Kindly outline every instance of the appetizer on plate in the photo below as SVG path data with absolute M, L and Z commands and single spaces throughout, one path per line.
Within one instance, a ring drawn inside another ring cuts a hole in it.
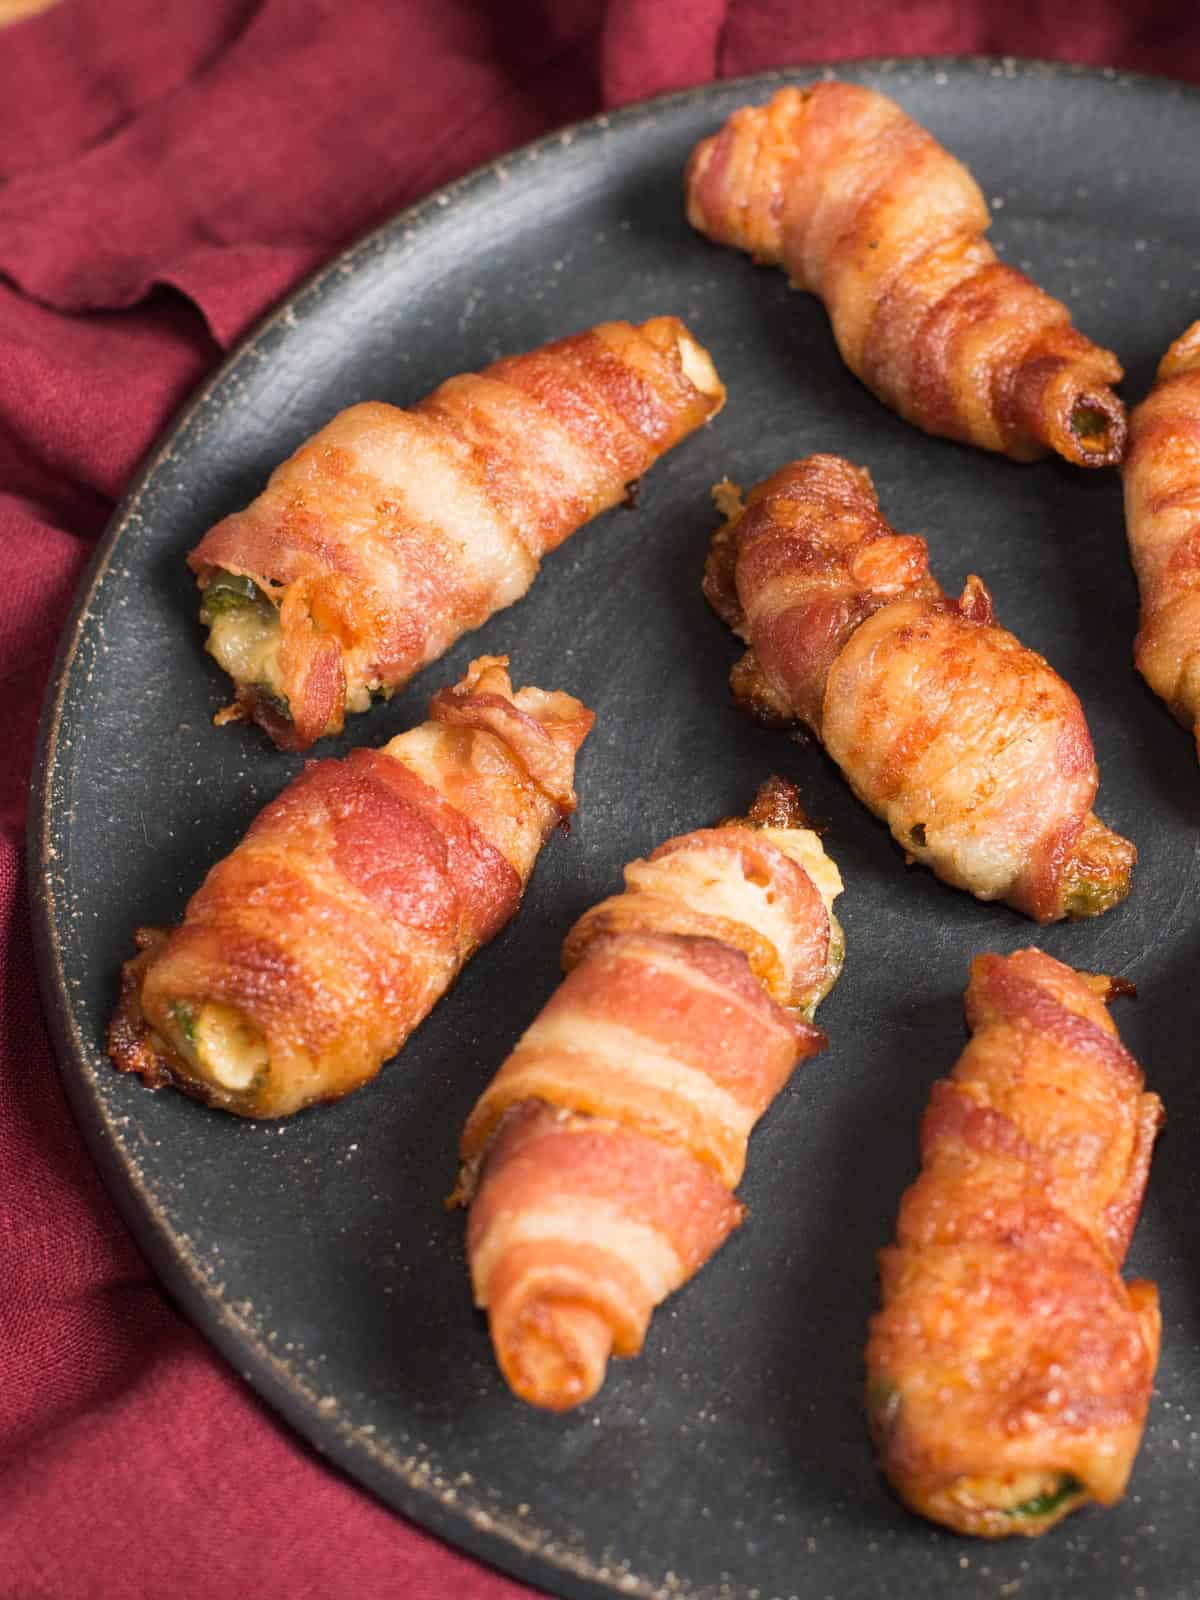
M 527 592 L 543 557 L 586 521 L 621 501 L 659 457 L 721 409 L 725 391 L 706 352 L 675 317 L 658 317 L 639 326 L 614 321 L 496 363 L 481 373 L 453 377 L 409 410 L 367 402 L 341 412 L 274 471 L 259 498 L 210 529 L 188 559 L 200 587 L 200 619 L 209 627 L 207 648 L 234 680 L 237 698 L 216 720 L 252 718 L 284 749 L 301 750 L 343 726 L 344 716 L 389 696 L 464 634 Z
M 828 312 L 839 351 L 848 367 L 883 403 L 926 431 L 1027 460 L 1052 451 L 1081 466 L 1104 466 L 1120 461 L 1125 437 L 1125 410 L 1110 386 L 1123 377 L 1119 361 L 1075 330 L 1067 308 L 999 258 L 984 236 L 991 219 L 983 195 L 969 172 L 891 99 L 857 84 L 828 81 L 804 89 L 784 87 L 764 107 L 743 107 L 692 152 L 685 179 L 688 220 L 708 238 L 747 251 L 759 262 L 782 265 L 794 286 L 819 296 Z
M 443 995 L 470 956 L 515 914 L 541 846 L 574 805 L 574 756 L 593 723 L 593 714 L 568 694 L 512 688 L 503 657 L 475 660 L 462 682 L 433 696 L 427 721 L 376 750 L 357 749 L 344 759 L 310 763 L 257 817 L 240 844 L 210 871 L 175 930 L 139 929 L 139 954 L 124 965 L 121 998 L 107 1041 L 114 1063 L 154 1087 L 169 1083 L 212 1105 L 247 1117 L 280 1117 L 315 1102 L 336 1099 L 371 1079 Z
M 1140 673 L 1181 722 L 1192 729 L 1200 753 L 1200 322 L 1196 322 L 1169 348 L 1159 367 L 1156 385 L 1131 415 L 1129 446 L 1123 468 L 1125 508 L 1129 544 L 1141 595 L 1140 629 L 1135 644 L 1135 662 Z
M 487 1310 L 497 1362 L 514 1393 L 534 1405 L 561 1411 L 595 1395 L 611 1357 L 638 1354 L 654 1307 L 700 1269 L 740 1221 L 744 1210 L 732 1194 L 742 1175 L 750 1131 L 801 1060 L 825 1043 L 809 1019 L 841 969 L 843 939 L 830 907 L 842 884 L 836 868 L 803 818 L 795 788 L 773 779 L 762 787 L 747 818 L 673 838 L 625 869 L 625 891 L 590 909 L 569 933 L 562 953 L 567 976 L 479 1100 L 464 1129 L 457 1200 L 470 1204 L 467 1247 L 476 1303 Z
M 883 517 L 868 473 L 835 456 L 816 455 L 784 467 L 748 493 L 744 507 L 733 485 L 718 486 L 717 502 L 729 518 L 714 537 L 703 588 L 715 611 L 751 646 L 731 673 L 735 697 L 750 714 L 780 727 L 803 723 L 820 739 L 857 794 L 884 821 L 906 852 L 948 882 L 986 900 L 1000 899 L 1039 922 L 1101 914 L 1127 894 L 1136 850 L 1092 814 L 1099 776 L 1084 715 L 1075 695 L 1044 659 L 995 623 L 988 589 L 972 576 L 958 600 L 947 597 L 929 571 L 924 539 L 895 533 Z
M 949 1077 L 935 1084 L 921 1130 L 921 1175 L 902 1199 L 895 1243 L 880 1254 L 882 1309 L 873 1320 L 866 1354 L 868 1415 L 884 1472 L 909 1508 L 961 1532 L 986 1536 L 1039 1534 L 1087 1501 L 1112 1505 L 1126 1487 L 1145 1424 L 1158 1354 L 1160 1325 L 1157 1291 L 1148 1281 L 1122 1282 L 1120 1269 L 1139 1210 L 1163 1108 L 1117 1035 L 1104 1003 L 1118 987 L 1029 948 L 1009 957 L 983 955 L 973 962 L 965 1007 L 973 1036 Z

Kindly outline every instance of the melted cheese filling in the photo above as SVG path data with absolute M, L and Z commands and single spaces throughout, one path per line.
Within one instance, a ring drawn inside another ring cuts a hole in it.
M 843 892 L 843 883 L 837 866 L 827 855 L 818 835 L 810 829 L 784 829 L 767 827 L 759 830 L 761 835 L 802 868 L 812 880 L 821 897 L 827 913 L 832 913 L 833 900 Z
M 987 1510 L 1020 1513 L 1021 1508 L 1033 1502 L 1048 1501 L 1048 1510 L 1059 1511 L 1069 1500 L 1077 1497 L 1064 1492 L 1064 1473 L 1035 1470 L 959 1480 L 946 1491 L 946 1500 L 966 1510 Z M 1038 1513 L 1031 1510 L 1029 1514 L 1036 1518 Z
M 785 971 L 789 972 L 795 945 L 787 901 L 779 899 L 771 882 L 760 884 L 746 877 L 740 862 L 717 851 L 702 850 L 672 853 L 658 861 L 638 861 L 625 868 L 627 890 L 657 892 L 682 901 L 701 913 L 741 923 L 771 942 Z M 830 944 L 824 981 L 804 996 L 800 1009 L 809 1015 L 831 986 L 841 966 L 844 941 L 830 907 L 842 888 L 841 874 L 825 852 L 817 835 L 809 829 L 764 828 L 756 832 L 803 869 L 817 889 L 830 920 Z
M 678 345 L 681 365 L 685 378 L 702 394 L 711 397 L 721 392 L 721 383 L 713 363 L 706 350 L 686 334 L 679 334 Z
M 235 1008 L 217 1001 L 205 1001 L 195 1008 L 183 1003 L 175 1008 L 175 1044 L 179 1051 L 200 1075 L 226 1089 L 240 1091 L 250 1088 L 265 1074 L 270 1064 L 269 1050 L 263 1034 Z
M 263 685 L 278 695 L 282 693 L 278 657 L 280 638 L 278 613 L 273 610 L 268 617 L 258 605 L 237 605 L 220 612 L 211 621 L 206 649 L 238 684 Z
M 817 889 L 829 918 L 829 940 L 825 978 L 802 999 L 799 1008 L 802 1014 L 811 1020 L 819 1004 L 831 990 L 841 971 L 845 955 L 845 940 L 842 928 L 832 909 L 834 900 L 843 892 L 843 884 L 838 867 L 826 853 L 818 835 L 810 829 L 763 828 L 760 833 L 804 870 Z

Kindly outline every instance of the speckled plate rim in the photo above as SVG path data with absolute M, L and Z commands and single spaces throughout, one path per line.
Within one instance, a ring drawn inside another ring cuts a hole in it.
M 1004 56 L 847 58 L 708 83 L 626 106 L 557 130 L 503 154 L 393 216 L 321 267 L 263 317 L 178 411 L 139 468 L 85 571 L 56 655 L 41 715 L 27 814 L 27 860 L 35 960 L 44 1012 L 68 1102 L 106 1187 L 136 1243 L 181 1311 L 267 1405 L 322 1456 L 423 1529 L 526 1584 L 554 1590 L 572 1600 L 618 1595 L 677 1600 L 688 1591 L 605 1566 L 474 1498 L 418 1457 L 400 1458 L 342 1416 L 335 1396 L 326 1395 L 271 1348 L 264 1334 L 227 1302 L 199 1264 L 124 1146 L 103 1102 L 86 1042 L 75 1018 L 60 946 L 55 864 L 61 832 L 54 805 L 58 777 L 68 759 L 69 741 L 62 738 L 65 699 L 89 625 L 94 597 L 126 533 L 140 519 L 141 498 L 186 431 L 236 398 L 234 380 L 243 362 L 258 358 L 269 336 L 318 304 L 363 262 L 409 239 L 457 204 L 505 181 L 512 164 L 552 154 L 570 144 L 737 92 L 758 99 L 784 84 L 849 75 L 936 74 L 1084 79 L 1197 101 L 1200 88 L 1164 77 L 1076 63 Z

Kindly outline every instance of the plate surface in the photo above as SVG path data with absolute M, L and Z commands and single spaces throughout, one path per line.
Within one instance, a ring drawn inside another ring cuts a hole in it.
M 66 1085 L 92 1150 L 141 1245 L 186 1312 L 297 1430 L 395 1508 L 504 1569 L 559 1594 L 782 1597 L 1195 1595 L 1200 1578 L 1194 1511 L 1200 1439 L 1200 1231 L 1197 1227 L 1197 792 L 1193 745 L 1131 671 L 1136 610 L 1115 473 L 1088 475 L 1053 461 L 1025 467 L 924 436 L 882 409 L 840 365 L 821 305 L 688 230 L 679 174 L 692 142 L 787 77 L 718 85 L 596 120 L 515 153 L 397 219 L 309 283 L 230 360 L 161 446 L 113 523 L 67 636 L 48 706 L 31 834 L 42 982 Z M 445 377 L 605 318 L 679 313 L 712 351 L 731 394 L 725 414 L 649 474 L 636 511 L 614 510 L 551 557 L 532 592 L 321 752 L 386 741 L 479 651 L 511 653 L 516 681 L 571 689 L 599 713 L 579 766 L 579 816 L 545 851 L 521 915 L 475 962 L 395 1063 L 362 1093 L 280 1124 L 242 1123 L 116 1075 L 103 1054 L 104 1031 L 135 924 L 173 922 L 203 875 L 299 766 L 249 729 L 210 726 L 226 685 L 203 651 L 184 555 L 214 519 L 252 498 L 272 466 L 337 409 L 368 396 L 408 404 Z M 465 1113 L 557 980 L 557 947 L 575 916 L 618 884 L 621 864 L 667 837 L 740 809 L 771 770 L 796 779 L 844 874 L 848 964 L 820 1017 L 831 1046 L 798 1073 L 755 1134 L 743 1194 L 752 1216 L 704 1273 L 658 1311 L 642 1358 L 615 1365 L 597 1402 L 566 1418 L 534 1414 L 508 1396 L 467 1289 L 460 1217 L 443 1210 Z M 1165 1325 L 1158 1389 L 1129 1497 L 1111 1513 L 1084 1512 L 1039 1542 L 987 1546 L 939 1533 L 900 1510 L 875 1472 L 860 1410 L 861 1346 L 876 1299 L 875 1250 L 890 1239 L 899 1195 L 915 1173 L 917 1122 L 931 1086 L 962 1049 L 961 997 L 971 954 L 1034 942 L 1076 965 L 1135 978 L 1141 994 L 1117 1019 L 1170 1113 L 1128 1269 L 1159 1281 Z M 1101 764 L 1100 815 L 1140 845 L 1132 899 L 1097 923 L 1040 930 L 1004 909 L 984 907 L 912 869 L 818 750 L 752 727 L 731 707 L 726 678 L 737 647 L 699 595 L 715 479 L 748 483 L 816 448 L 869 465 L 893 524 L 925 533 L 947 589 L 975 570 L 992 586 L 1000 619 L 1049 657 L 1083 697 Z M 1143 394 L 1164 346 L 1200 313 L 1200 216 L 1193 203 L 1200 95 L 1162 82 L 1024 63 L 857 63 L 842 74 L 889 92 L 972 167 L 994 207 L 996 246 L 1071 304 L 1084 330 L 1122 354 L 1131 399 Z

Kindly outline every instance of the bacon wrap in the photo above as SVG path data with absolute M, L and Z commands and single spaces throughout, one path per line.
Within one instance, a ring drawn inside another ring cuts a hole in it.
M 868 1410 L 884 1472 L 910 1508 L 960 1531 L 987 1536 L 1040 1533 L 1087 1499 L 1110 1505 L 1123 1494 L 1144 1427 L 1159 1347 L 1159 1310 L 1153 1284 L 1122 1281 L 1119 1271 L 1141 1203 L 1162 1108 L 1118 1039 L 1105 1007 L 1110 981 L 1081 974 L 1034 949 L 1007 957 L 984 955 L 974 961 L 965 1004 L 972 1038 L 949 1078 L 935 1084 L 921 1130 L 921 1175 L 901 1201 L 896 1243 L 880 1254 L 882 1309 L 873 1319 L 867 1348 Z
M 827 903 L 841 886 L 835 870 L 793 809 L 790 822 L 731 824 L 675 838 L 626 870 L 626 890 L 585 915 L 563 947 L 568 974 L 478 1102 L 464 1129 L 458 1199 L 471 1204 L 467 1245 L 477 1305 L 487 1309 L 498 1364 L 517 1396 L 546 1409 L 564 1410 L 593 1396 L 603 1381 L 609 1356 L 637 1354 L 655 1306 L 701 1267 L 743 1217 L 732 1191 L 742 1176 L 750 1131 L 801 1060 L 825 1042 L 806 1017 L 837 975 L 841 943 Z
M 785 467 L 757 487 L 715 537 L 704 588 L 713 606 L 752 647 L 733 672 L 734 695 L 753 714 L 783 725 L 801 721 L 820 738 L 861 799 L 886 822 L 899 844 L 944 880 L 985 900 L 1000 899 L 1040 922 L 1100 913 L 1125 897 L 1136 851 L 1091 814 L 1099 779 L 1087 725 L 1075 695 L 1043 658 L 994 623 L 990 594 L 973 576 L 958 601 L 947 598 L 929 572 L 924 540 L 895 533 L 883 518 L 868 473 L 839 458 L 817 455 Z
M 247 1116 L 279 1116 L 346 1093 L 372 1078 L 441 997 L 471 955 L 514 915 L 542 843 L 575 801 L 570 785 L 573 758 L 593 719 L 571 696 L 511 688 L 504 658 L 482 658 L 454 690 L 434 697 L 431 720 L 376 750 L 357 749 L 344 759 L 312 763 L 259 815 L 234 851 L 212 869 L 172 933 L 141 932 L 142 954 L 125 964 L 121 1004 L 110 1030 L 109 1049 L 119 1069 L 138 1072 L 152 1087 L 169 1082 L 215 1106 Z M 199 1051 L 197 1028 L 216 1017 L 223 1026 L 236 1019 L 241 1044 L 251 1039 L 264 1069 L 243 1084 Z M 500 702 L 512 713 L 506 720 L 494 715 Z
M 725 394 L 708 355 L 677 318 L 660 316 L 642 325 L 608 323 L 448 381 L 410 410 L 365 402 L 340 413 L 276 470 L 256 501 L 213 527 L 187 559 L 202 588 L 220 571 L 251 579 L 278 610 L 279 643 L 260 684 L 237 678 L 237 705 L 222 716 L 252 716 L 280 747 L 299 750 L 342 727 L 345 711 L 366 709 L 371 693 L 390 694 L 461 636 L 525 594 L 544 556 L 586 521 L 619 502 L 656 459 L 720 410 Z
M 1141 598 L 1140 628 L 1135 644 L 1135 663 L 1140 673 L 1181 722 L 1192 729 L 1200 756 L 1200 322 L 1196 322 L 1171 346 L 1159 366 L 1157 381 L 1147 398 L 1131 413 L 1129 446 L 1123 466 L 1126 527 Z
M 969 172 L 893 101 L 858 84 L 823 82 L 805 89 L 783 88 L 764 107 L 744 107 L 693 150 L 684 179 L 689 221 L 710 239 L 748 252 L 760 263 L 784 266 L 794 286 L 819 296 L 826 306 L 840 353 L 850 370 L 884 403 L 922 429 L 1027 461 L 1052 450 L 1079 466 L 1108 466 L 1121 460 L 1126 428 L 1124 408 L 1110 387 L 1123 376 L 1115 355 L 1092 344 L 1073 327 L 1067 308 L 999 258 L 983 236 L 991 221 L 984 197 Z

